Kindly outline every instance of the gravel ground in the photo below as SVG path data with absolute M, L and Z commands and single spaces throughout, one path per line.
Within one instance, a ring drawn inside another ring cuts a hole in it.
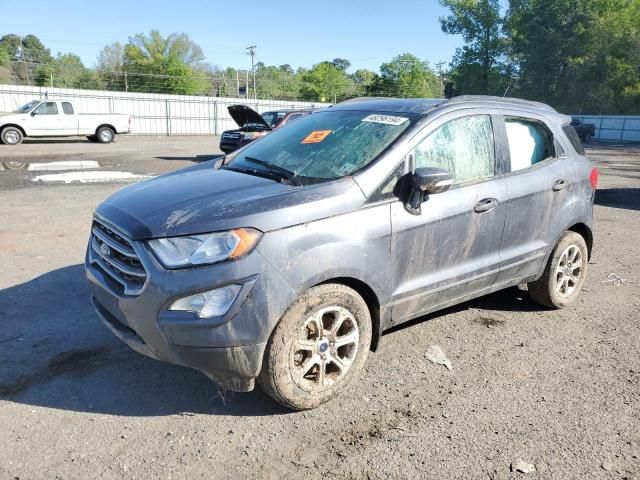
M 427 478 L 640 478 L 640 254 L 640 145 L 594 145 L 588 153 L 600 167 L 602 188 L 597 194 L 595 250 L 584 290 L 577 304 L 560 312 L 541 309 L 516 287 L 422 318 L 386 334 L 359 381 L 341 398 L 313 411 L 295 414 L 284 410 L 259 391 L 246 394 L 223 392 L 198 372 L 144 358 L 120 343 L 100 324 L 90 305 L 81 267 L 93 208 L 119 186 L 111 184 L 52 186 L 31 182 L 30 171 L 0 173 L 0 479 L 175 478 L 331 478 L 352 479 Z M 157 147 L 151 139 L 122 138 L 113 157 L 126 170 L 156 173 L 201 159 L 196 155 L 216 154 L 214 139 L 162 139 Z M 30 145 L 39 161 L 95 156 L 94 144 Z M 430 345 L 439 345 L 453 364 L 453 370 L 431 363 L 424 357 Z M 511 473 L 511 465 L 519 460 L 535 465 L 535 473 Z M 185 160 L 159 160 L 160 156 L 180 157 Z M 171 155 L 156 153 L 171 146 Z

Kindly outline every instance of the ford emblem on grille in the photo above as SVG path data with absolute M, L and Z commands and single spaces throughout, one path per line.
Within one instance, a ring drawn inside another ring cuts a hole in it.
M 109 246 L 107 244 L 103 243 L 100 246 L 100 251 L 102 254 L 103 255 L 108 257 L 111 256 L 111 250 Z

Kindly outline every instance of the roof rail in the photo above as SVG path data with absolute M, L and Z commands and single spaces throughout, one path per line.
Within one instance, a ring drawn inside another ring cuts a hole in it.
M 519 105 L 554 113 L 558 113 L 554 108 L 544 103 L 508 97 L 487 96 L 481 95 L 464 95 L 455 97 L 446 102 L 447 105 L 460 103 L 477 102 L 494 103 L 504 105 Z

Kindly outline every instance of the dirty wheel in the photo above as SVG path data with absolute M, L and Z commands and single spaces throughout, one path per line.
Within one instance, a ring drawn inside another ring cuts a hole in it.
M 0 138 L 1 142 L 7 145 L 17 145 L 23 142 L 23 135 L 21 130 L 15 127 L 9 126 L 4 128 L 0 134 Z
M 528 284 L 529 295 L 536 302 L 551 308 L 562 308 L 573 303 L 578 296 L 585 280 L 588 266 L 588 250 L 583 237 L 575 232 L 570 231 L 565 233 L 553 251 L 543 274 L 539 280 Z
M 336 284 L 325 284 L 313 288 L 304 293 L 285 314 L 273 333 L 266 350 L 259 382 L 265 392 L 284 406 L 297 410 L 314 408 L 336 396 L 348 386 L 358 374 L 366 360 L 371 341 L 371 320 L 368 308 L 363 299 L 352 288 Z
M 101 127 L 97 130 L 96 135 L 97 141 L 100 143 L 108 143 L 112 142 L 115 136 L 114 131 L 109 127 Z

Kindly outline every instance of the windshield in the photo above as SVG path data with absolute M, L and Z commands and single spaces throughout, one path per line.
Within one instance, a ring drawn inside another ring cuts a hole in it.
M 266 112 L 261 115 L 265 121 L 271 128 L 275 128 L 276 126 L 280 124 L 286 115 L 286 112 Z
M 316 179 L 334 179 L 349 175 L 361 169 L 373 161 L 420 117 L 415 114 L 403 114 L 399 116 L 394 114 L 363 111 L 326 110 L 305 116 L 287 126 L 287 128 L 275 130 L 269 135 L 243 149 L 230 162 L 228 168 L 245 171 L 256 168 L 255 159 L 291 173 L 295 178 L 306 177 Z
M 21 113 L 25 113 L 29 112 L 32 108 L 39 104 L 41 102 L 38 100 L 34 100 L 24 105 L 18 109 L 17 108 L 16 112 Z

